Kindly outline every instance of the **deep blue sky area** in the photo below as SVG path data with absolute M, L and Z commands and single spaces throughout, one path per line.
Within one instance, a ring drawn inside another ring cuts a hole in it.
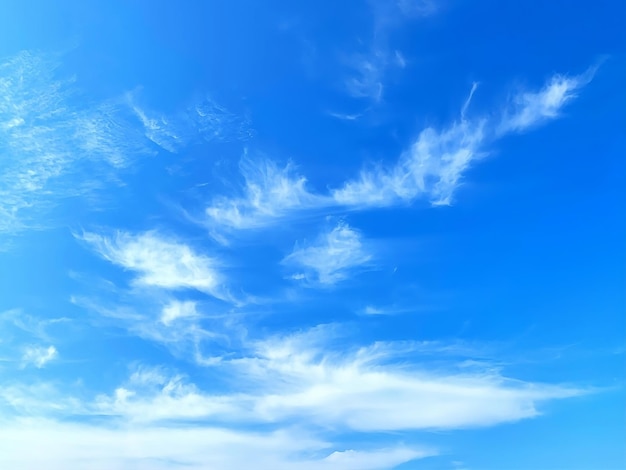
M 0 6 L 0 468 L 140 469 L 509 470 L 615 470 L 626 468 L 626 337 L 626 112 L 626 3 L 617 0 L 579 1 L 410 0 L 288 1 L 8 1 Z

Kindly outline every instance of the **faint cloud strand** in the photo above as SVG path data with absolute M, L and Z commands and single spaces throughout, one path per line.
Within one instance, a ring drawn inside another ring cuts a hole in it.
M 77 105 L 73 79 L 61 79 L 57 77 L 58 63 L 31 52 L 23 52 L 0 65 L 0 232 L 14 232 L 29 228 L 45 227 L 49 221 L 41 216 L 65 197 L 89 194 L 102 180 L 112 177 L 111 170 L 126 166 L 135 155 L 149 153 L 142 136 L 129 125 L 121 105 L 111 102 L 93 106 Z
M 463 368 L 458 359 L 443 358 L 437 351 L 446 345 L 439 343 L 432 345 L 437 363 L 423 356 L 429 345 L 391 342 L 348 348 L 333 343 L 341 338 L 328 338 L 328 329 L 320 326 L 302 332 L 249 341 L 235 357 L 225 358 L 211 367 L 230 379 L 228 389 L 203 390 L 184 376 L 159 369 L 142 368 L 110 393 L 98 395 L 92 403 L 86 403 L 79 407 L 101 417 L 120 418 L 127 422 L 157 425 L 205 420 L 228 423 L 232 426 L 267 423 L 286 424 L 295 421 L 309 427 L 340 427 L 363 433 L 417 430 L 446 430 L 493 426 L 539 416 L 541 403 L 580 396 L 592 391 L 557 384 L 537 383 L 509 379 L 490 366 Z M 406 360 L 417 355 L 423 360 L 411 365 Z
M 534 92 L 524 91 L 514 96 L 508 108 L 504 111 L 502 120 L 496 131 L 500 134 L 523 131 L 548 120 L 557 118 L 562 107 L 576 97 L 578 91 L 592 80 L 596 70 L 595 66 L 579 76 L 554 75 L 550 80 L 541 90 Z
M 184 112 L 171 116 L 159 114 L 142 107 L 137 102 L 138 100 L 134 93 L 128 93 L 127 97 L 129 105 L 143 126 L 146 138 L 163 149 L 171 153 L 176 153 L 191 143 L 245 141 L 252 137 L 252 131 L 248 119 L 232 113 L 209 98 L 205 98 L 189 108 Z
M 294 265 L 304 269 L 305 273 L 293 275 L 293 279 L 305 279 L 311 282 L 323 285 L 332 285 L 346 279 L 350 271 L 365 265 L 372 260 L 372 255 L 367 252 L 361 239 L 361 234 L 344 223 L 339 223 L 336 227 L 320 236 L 316 242 L 308 246 L 300 247 L 296 246 L 293 252 L 283 260 L 283 264 Z
M 411 20 L 422 18 L 432 15 L 438 11 L 436 2 L 429 0 L 378 0 L 369 2 L 374 19 L 373 38 L 367 52 L 353 55 L 348 61 L 348 65 L 353 71 L 353 75 L 344 81 L 347 93 L 356 98 L 366 98 L 376 103 L 382 100 L 385 87 L 384 83 L 386 76 L 391 68 L 396 67 L 401 69 L 406 67 L 406 61 L 401 52 L 389 46 L 389 33 Z
M 315 195 L 308 190 L 306 178 L 296 173 L 293 165 L 289 164 L 282 168 L 270 160 L 254 161 L 247 157 L 240 162 L 240 169 L 245 181 L 242 196 L 231 198 L 216 198 L 205 210 L 210 223 L 233 229 L 243 229 L 258 228 L 270 224 L 276 219 L 283 217 L 294 210 L 317 207 L 325 204 L 323 197 Z
M 58 356 L 58 352 L 56 348 L 52 345 L 46 348 L 44 347 L 34 347 L 34 346 L 26 348 L 22 357 L 22 363 L 24 366 L 28 365 L 32 365 L 40 369 L 44 367 L 48 363 L 54 359 Z
M 76 236 L 90 245 L 95 252 L 108 261 L 130 271 L 138 273 L 133 282 L 138 285 L 169 290 L 186 289 L 194 289 L 208 294 L 222 300 L 228 300 L 229 296 L 224 287 L 223 278 L 216 268 L 216 260 L 196 252 L 189 246 L 181 242 L 169 239 L 154 232 L 149 232 L 134 234 L 119 232 L 110 237 L 94 233 L 86 232 Z
M 52 210 L 68 197 L 92 197 L 108 183 L 119 182 L 119 172 L 139 158 L 157 153 L 152 143 L 169 152 L 177 152 L 191 143 L 238 140 L 246 140 L 251 134 L 248 121 L 233 114 L 209 99 L 204 99 L 177 116 L 167 116 L 140 109 L 131 93 L 120 99 L 91 103 L 78 93 L 75 78 L 59 78 L 60 61 L 35 53 L 25 51 L 0 64 L 0 233 L 16 233 L 26 229 L 42 229 L 54 224 Z
M 539 91 L 522 90 L 515 94 L 496 112 L 486 116 L 470 117 L 469 109 L 478 84 L 474 83 L 460 110 L 459 118 L 440 128 L 428 127 L 422 130 L 395 162 L 383 163 L 361 170 L 356 177 L 349 178 L 341 185 L 325 194 L 314 193 L 306 187 L 307 178 L 294 172 L 291 165 L 281 168 L 266 159 L 255 161 L 245 157 L 241 168 L 245 183 L 242 196 L 213 198 L 206 209 L 208 223 L 214 228 L 218 226 L 230 229 L 252 229 L 264 227 L 308 210 L 335 207 L 340 207 L 346 210 L 359 210 L 409 204 L 419 199 L 426 199 L 433 205 L 447 205 L 452 203 L 455 192 L 462 183 L 463 175 L 478 160 L 489 154 L 488 146 L 506 135 L 529 129 L 560 117 L 562 110 L 593 77 L 595 67 L 577 76 L 554 75 Z

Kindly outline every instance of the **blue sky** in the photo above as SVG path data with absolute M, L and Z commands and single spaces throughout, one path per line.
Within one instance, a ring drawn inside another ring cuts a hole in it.
M 14 469 L 291 469 L 358 470 L 617 469 L 626 467 L 624 340 L 626 120 L 624 2 L 392 0 L 330 2 L 252 1 L 49 1 L 3 2 L 0 14 L 0 464 Z

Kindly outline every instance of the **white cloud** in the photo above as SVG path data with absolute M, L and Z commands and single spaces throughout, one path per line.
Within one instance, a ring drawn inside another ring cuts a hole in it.
M 222 198 L 214 200 L 212 204 L 205 209 L 211 224 L 229 228 L 244 229 L 249 229 L 262 227 L 276 219 L 285 216 L 294 211 L 314 207 L 321 203 L 321 198 L 309 192 L 306 178 L 295 173 L 291 164 L 280 169 L 275 163 L 267 160 L 258 162 L 253 162 L 247 158 L 243 158 L 240 167 L 245 180 L 244 195 L 238 198 Z
M 362 311 L 363 314 L 368 315 L 386 315 L 393 311 L 386 308 L 383 308 L 370 305 L 367 305 Z
M 23 354 L 22 359 L 22 363 L 25 365 L 32 365 L 38 368 L 42 368 L 58 356 L 58 352 L 56 348 L 52 345 L 48 347 L 38 347 L 34 346 L 26 348 Z
M 592 79 L 592 71 L 570 79 L 556 74 L 539 92 L 523 92 L 515 96 L 500 121 L 486 118 L 466 118 L 468 108 L 477 87 L 475 82 L 461 111 L 461 119 L 448 127 L 440 130 L 431 127 L 423 130 L 408 150 L 402 154 L 397 163 L 389 167 L 380 166 L 372 170 L 364 170 L 357 179 L 349 181 L 331 194 L 338 204 L 356 208 L 381 207 L 402 203 L 407 204 L 418 198 L 427 198 L 433 205 L 445 205 L 451 203 L 454 192 L 461 183 L 463 175 L 473 162 L 487 154 L 486 146 L 508 132 L 519 131 L 558 117 L 560 109 L 575 96 L 577 91 Z
M 162 309 L 161 321 L 163 324 L 168 325 L 179 319 L 195 318 L 199 315 L 196 309 L 196 302 L 190 301 L 182 301 L 173 300 Z
M 143 136 L 128 121 L 124 106 L 114 102 L 85 104 L 77 94 L 74 80 L 58 78 L 58 63 L 37 54 L 22 52 L 0 65 L 0 152 L 3 160 L 0 175 L 0 232 L 15 232 L 28 228 L 46 227 L 48 219 L 40 216 L 50 212 L 62 198 L 92 195 L 104 182 L 114 180 L 116 170 L 129 164 L 130 159 L 148 153 Z
M 540 91 L 526 91 L 519 93 L 513 97 L 509 106 L 505 111 L 503 118 L 497 130 L 501 134 L 509 132 L 519 132 L 548 120 L 558 118 L 562 107 L 576 97 L 579 90 L 591 81 L 596 69 L 591 69 L 581 75 L 571 77 L 560 75 L 553 76 Z
M 346 89 L 351 96 L 358 98 L 368 98 L 375 102 L 380 101 L 383 95 L 384 86 L 383 81 L 384 74 L 390 60 L 390 58 L 387 53 L 379 49 L 375 49 L 370 53 L 366 55 L 355 56 L 350 63 L 354 71 L 354 75 L 345 81 Z
M 372 433 L 392 432 L 403 441 L 408 436 L 402 433 L 415 430 L 447 430 L 496 425 L 539 416 L 541 403 L 587 393 L 572 387 L 512 380 L 500 374 L 499 369 L 477 363 L 470 367 L 450 359 L 445 343 L 431 345 L 437 364 L 428 363 L 429 343 L 377 343 L 362 347 L 347 347 L 333 326 L 321 326 L 295 334 L 248 342 L 236 357 L 224 357 L 210 366 L 220 380 L 205 391 L 186 377 L 159 367 L 138 366 L 126 381 L 107 395 L 101 394 L 93 400 L 80 400 L 47 385 L 0 387 L 0 462 L 13 468 L 37 464 L 45 456 L 48 468 L 69 468 L 79 462 L 92 468 L 168 468 L 184 463 L 193 468 L 235 469 L 249 467 L 275 469 L 388 469 L 414 459 L 436 454 L 436 450 L 407 445 L 385 446 L 384 440 L 379 442 L 380 449 L 358 450 L 361 437 L 367 443 Z M 34 454 L 26 451 L 33 438 L 59 436 L 59 442 L 42 439 L 51 448 Z M 354 450 L 340 446 L 341 433 L 348 433 Z M 79 422 L 67 422 L 63 416 L 79 417 Z M 422 359 L 417 363 L 413 354 Z
M 85 405 L 66 391 L 62 393 L 53 384 L 42 382 L 28 384 L 12 383 L 7 379 L 0 387 L 0 422 L 8 417 L 31 416 L 52 416 L 68 414 L 84 414 L 87 410 Z
M 142 109 L 136 103 L 132 94 L 102 102 L 93 102 L 82 96 L 75 79 L 61 77 L 59 59 L 25 51 L 0 64 L 0 152 L 2 156 L 2 170 L 0 174 L 0 232 L 16 233 L 26 229 L 45 228 L 58 222 L 52 220 L 53 210 L 60 202 L 69 197 L 89 198 L 93 206 L 103 187 L 109 184 L 119 184 L 120 171 L 142 157 L 155 154 L 148 141 L 172 152 L 176 152 L 191 142 L 223 141 L 248 138 L 251 132 L 247 121 L 231 113 L 208 99 L 202 100 L 178 116 L 167 116 Z
M 386 469 L 395 467 L 403 463 L 430 456 L 436 455 L 436 452 L 429 450 L 418 450 L 406 447 L 397 447 L 375 451 L 366 451 L 366 452 L 350 450 L 346 451 L 336 451 L 324 459 L 321 463 L 320 468 L 339 468 L 349 470 L 374 469 Z
M 255 390 L 264 390 L 265 394 L 257 396 L 254 413 L 271 421 L 292 419 L 302 422 L 312 422 L 322 426 L 338 426 L 364 432 L 393 431 L 416 429 L 456 429 L 495 425 L 539 416 L 538 405 L 546 401 L 580 395 L 583 390 L 555 385 L 530 383 L 506 378 L 491 368 L 460 370 L 452 363 L 448 369 L 430 368 L 428 363 L 410 366 L 404 360 L 395 365 L 393 360 L 400 352 L 407 355 L 406 345 L 396 351 L 394 344 L 377 344 L 351 352 L 334 353 L 327 347 L 316 347 L 308 336 L 302 343 L 297 336 L 266 341 L 259 344 L 256 356 L 239 361 L 242 376 L 248 377 Z
M 99 396 L 91 411 L 100 416 L 120 417 L 132 423 L 153 423 L 207 420 L 238 425 L 270 423 L 285 425 L 295 422 L 312 427 L 348 429 L 362 433 L 392 431 L 458 429 L 489 426 L 540 416 L 540 405 L 548 401 L 578 396 L 587 392 L 577 388 L 509 379 L 486 361 L 474 361 L 469 365 L 463 348 L 441 344 L 377 343 L 361 348 L 344 348 L 343 341 L 326 328 L 317 328 L 300 334 L 247 343 L 250 349 L 239 353 L 239 358 L 223 358 L 210 365 L 224 377 L 228 377 L 229 389 L 210 392 L 204 391 L 181 376 L 144 370 L 111 394 Z
M 389 469 L 408 461 L 436 454 L 436 450 L 404 445 L 389 445 L 379 442 L 379 448 L 360 450 L 357 440 L 348 449 L 328 439 L 320 439 L 320 432 L 303 422 L 295 426 L 289 423 L 273 424 L 255 415 L 251 403 L 257 398 L 253 395 L 240 395 L 235 392 L 222 396 L 204 392 L 178 375 L 172 375 L 162 368 L 139 367 L 132 374 L 125 385 L 117 388 L 110 396 L 100 395 L 91 403 L 73 398 L 48 385 L 0 387 L 0 464 L 14 468 L 30 468 L 45 461 L 46 468 L 71 468 L 78 465 L 82 468 L 176 468 L 183 463 L 191 468 L 234 469 L 254 467 L 270 470 L 279 469 L 380 470 Z M 42 439 L 44 446 L 37 454 L 29 451 L 33 439 Z M 246 430 L 251 423 L 263 423 L 256 432 Z M 67 420 L 68 415 L 79 420 Z
M 218 198 L 206 211 L 211 223 L 237 229 L 256 228 L 266 226 L 282 218 L 317 209 L 338 206 L 348 210 L 354 210 L 410 204 L 419 199 L 426 199 L 434 205 L 451 204 L 454 193 L 461 183 L 464 174 L 477 160 L 489 154 L 488 146 L 507 133 L 521 130 L 557 117 L 561 108 L 575 96 L 575 92 L 591 80 L 594 69 L 574 78 L 565 78 L 559 75 L 553 76 L 539 92 L 521 92 L 511 100 L 512 104 L 493 117 L 467 117 L 470 103 L 478 85 L 474 83 L 461 109 L 459 119 L 440 129 L 429 127 L 421 131 L 406 151 L 393 163 L 362 170 L 356 178 L 348 179 L 341 187 L 331 190 L 329 194 L 316 194 L 306 189 L 306 177 L 294 174 L 290 165 L 281 170 L 273 162 L 263 161 L 256 164 L 246 158 L 242 164 L 242 172 L 246 180 L 243 198 Z
M 139 106 L 137 97 L 132 93 L 127 93 L 127 99 L 130 107 L 143 126 L 146 138 L 165 150 L 172 153 L 176 153 L 191 143 L 216 141 L 221 142 L 236 140 L 242 141 L 248 139 L 252 134 L 248 120 L 234 114 L 207 97 L 174 117 L 156 113 Z
M 185 381 L 183 377 L 177 376 L 168 377 L 151 372 L 144 372 L 139 377 L 135 376 L 126 386 L 118 387 L 111 396 L 102 395 L 98 397 L 94 405 L 94 413 L 104 416 L 119 416 L 130 422 L 154 422 L 190 420 L 213 418 L 214 422 L 218 418 L 233 417 L 232 422 L 237 421 L 235 413 L 245 407 L 236 401 L 236 396 L 223 396 L 213 395 L 201 392 L 196 386 Z
M 158 146 L 172 153 L 176 153 L 181 147 L 187 143 L 187 136 L 184 135 L 185 129 L 181 128 L 164 116 L 159 116 L 155 117 L 149 116 L 147 112 L 131 102 L 131 108 L 142 124 L 145 130 L 145 136 Z
M 315 243 L 302 247 L 296 246 L 293 252 L 284 259 L 283 263 L 303 268 L 306 272 L 296 274 L 296 279 L 301 278 L 327 285 L 331 285 L 345 279 L 351 270 L 365 265 L 372 259 L 372 255 L 367 252 L 363 244 L 361 234 L 344 223 L 339 223 L 336 227 L 321 235 Z
M 330 327 L 318 327 L 298 334 L 247 342 L 236 356 L 226 355 L 210 366 L 220 379 L 207 391 L 191 382 L 187 377 L 158 368 L 138 367 L 127 381 L 108 394 L 101 394 L 92 401 L 76 401 L 70 394 L 39 387 L 3 387 L 0 396 L 16 412 L 63 413 L 93 415 L 138 426 L 165 426 L 169 423 L 220 423 L 224 426 L 271 425 L 284 427 L 296 423 L 307 429 L 341 429 L 360 433 L 420 430 L 446 430 L 491 426 L 535 417 L 541 414 L 540 406 L 548 401 L 578 396 L 588 392 L 579 388 L 509 379 L 487 361 L 467 363 L 467 348 L 439 343 L 377 343 L 361 347 L 345 347 L 345 341 Z
M 244 141 L 252 137 L 253 133 L 248 118 L 240 116 L 230 111 L 224 107 L 218 104 L 209 97 L 205 97 L 204 99 L 197 103 L 191 108 L 187 110 L 187 114 L 192 122 L 194 128 L 199 134 L 204 141 Z
M 587 392 L 571 387 L 520 381 L 506 378 L 495 368 L 477 362 L 468 368 L 462 360 L 455 362 L 438 357 L 436 367 L 427 363 L 424 349 L 429 345 L 417 344 L 414 349 L 410 344 L 379 343 L 357 349 L 336 349 L 342 342 L 327 339 L 327 329 L 317 329 L 299 335 L 276 338 L 252 343 L 250 352 L 239 358 L 224 359 L 211 365 L 232 385 L 230 389 L 210 392 L 204 391 L 182 376 L 169 374 L 161 370 L 142 369 L 110 395 L 101 395 L 90 405 L 82 406 L 91 414 L 118 419 L 135 425 L 154 426 L 172 423 L 207 421 L 232 426 L 268 424 L 287 426 L 296 422 L 306 429 L 342 429 L 360 433 L 420 430 L 446 430 L 491 426 L 540 416 L 540 405 L 548 401 L 578 396 Z M 413 354 L 423 357 L 421 365 L 407 360 Z M 442 344 L 435 344 L 433 351 L 443 348 Z
M 70 322 L 70 319 L 65 317 L 51 318 L 38 318 L 27 313 L 20 309 L 12 309 L 0 313 L 0 325 L 2 325 L 4 330 L 4 340 L 7 336 L 7 329 L 5 324 L 12 328 L 16 328 L 27 334 L 32 339 L 36 339 L 43 342 L 51 342 L 52 338 L 49 330 L 53 329 L 57 325 Z
M 352 55 L 347 64 L 353 73 L 345 81 L 345 87 L 349 95 L 358 98 L 366 98 L 376 103 L 382 100 L 385 87 L 384 83 L 390 70 L 394 67 L 405 68 L 406 60 L 400 51 L 393 49 L 389 44 L 389 32 L 396 30 L 405 25 L 408 21 L 429 16 L 433 14 L 438 10 L 436 2 L 429 0 L 379 0 L 370 2 L 373 16 L 373 26 L 372 39 L 369 49 L 366 53 Z M 338 113 L 335 117 L 340 117 L 342 113 Z
M 80 238 L 89 243 L 96 252 L 105 259 L 115 264 L 138 274 L 134 282 L 139 285 L 168 289 L 194 289 L 224 300 L 229 298 L 224 286 L 223 276 L 216 269 L 218 262 L 214 259 L 196 252 L 190 247 L 183 243 L 163 237 L 154 232 L 147 232 L 136 234 L 118 232 L 112 237 L 86 232 Z
M 20 470 L 44 467 L 51 470 L 64 470 L 68 468 L 88 468 L 92 470 L 121 470 L 131 468 L 142 470 L 161 470 L 184 467 L 192 469 L 237 470 L 248 468 L 268 470 L 388 470 L 408 461 L 435 454 L 433 451 L 400 446 L 368 451 L 350 450 L 337 450 L 332 444 L 296 429 L 281 429 L 265 432 L 244 431 L 210 426 L 161 427 L 121 426 L 98 426 L 94 424 L 60 422 L 38 419 L 24 419 L 4 423 L 0 428 L 0 463 L 5 467 Z M 38 452 L 32 452 L 32 442 L 38 442 Z
M 210 344 L 213 349 L 222 343 L 229 344 L 237 330 L 233 327 L 227 327 L 227 319 L 233 316 L 229 311 L 210 315 L 205 314 L 195 301 L 183 301 L 172 299 L 152 291 L 148 292 L 130 292 L 131 304 L 120 303 L 119 300 L 109 301 L 78 296 L 73 296 L 69 299 L 73 304 L 99 315 L 96 323 L 125 329 L 131 335 L 165 346 L 174 356 L 192 360 L 198 356 L 203 345 Z M 115 297 L 122 297 L 128 293 L 120 296 L 118 292 Z
M 402 203 L 407 204 L 419 197 L 426 197 L 436 204 L 448 204 L 454 190 L 458 185 L 461 177 L 472 161 L 480 155 L 480 148 L 485 136 L 485 120 L 456 122 L 450 127 L 441 131 L 431 128 L 424 129 L 408 151 L 403 154 L 395 165 L 389 168 L 380 167 L 374 170 L 364 170 L 357 179 L 346 183 L 343 187 L 333 191 L 333 198 L 338 204 L 356 208 L 381 207 Z

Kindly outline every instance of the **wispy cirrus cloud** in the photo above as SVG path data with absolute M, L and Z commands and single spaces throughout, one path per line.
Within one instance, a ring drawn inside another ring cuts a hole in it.
M 582 74 L 575 76 L 555 75 L 538 91 L 525 91 L 515 94 L 503 114 L 502 120 L 497 128 L 497 132 L 501 134 L 511 132 L 520 132 L 549 120 L 559 117 L 560 111 L 567 103 L 576 98 L 579 91 L 592 80 L 597 68 L 593 67 Z
M 193 318 L 200 316 L 197 310 L 197 303 L 193 301 L 185 301 L 173 300 L 163 307 L 162 313 L 160 319 L 163 324 L 169 325 L 178 320 Z
M 223 275 L 218 271 L 219 262 L 215 259 L 197 252 L 184 243 L 165 237 L 154 232 L 147 232 L 135 234 L 124 232 L 118 232 L 111 236 L 86 232 L 76 236 L 87 243 L 103 258 L 112 263 L 137 274 L 133 281 L 136 285 L 171 290 L 192 289 L 205 293 L 222 300 L 228 300 L 230 297 L 225 287 Z
M 338 204 L 358 208 L 391 206 L 397 204 L 407 204 L 420 197 L 425 197 L 435 204 L 445 204 L 449 203 L 463 173 L 475 159 L 480 156 L 486 133 L 486 120 L 466 121 L 454 122 L 450 127 L 440 130 L 430 128 L 424 129 L 408 150 L 404 152 L 396 164 L 390 167 L 379 166 L 373 170 L 363 170 L 358 178 L 348 182 L 342 187 L 333 191 L 333 198 Z
M 359 176 L 333 192 L 333 198 L 340 204 L 355 207 L 388 206 L 400 203 L 409 203 L 418 198 L 427 198 L 433 205 L 446 205 L 451 203 L 455 191 L 461 183 L 463 174 L 475 161 L 488 154 L 488 146 L 507 133 L 523 130 L 559 117 L 560 110 L 576 96 L 575 92 L 591 81 L 593 74 L 592 69 L 580 75 L 567 78 L 556 74 L 538 91 L 522 91 L 512 96 L 502 112 L 493 116 L 473 118 L 467 116 L 470 103 L 478 84 L 473 84 L 468 98 L 462 107 L 460 118 L 449 126 L 439 130 L 432 127 L 423 130 L 407 151 L 403 153 L 394 165 L 386 167 L 381 165 L 373 170 L 363 170 Z
M 126 97 L 130 108 L 140 121 L 147 139 L 168 152 L 176 153 L 193 143 L 212 142 L 244 141 L 249 139 L 253 133 L 248 119 L 233 113 L 207 97 L 199 101 L 176 115 L 168 116 L 147 109 L 138 104 L 139 100 L 135 93 L 128 93 Z
M 314 193 L 307 188 L 305 176 L 291 174 L 288 167 L 282 170 L 266 160 L 257 164 L 246 158 L 242 171 L 246 180 L 243 198 L 220 198 L 213 201 L 206 211 L 212 225 L 239 229 L 258 228 L 312 209 L 336 207 L 345 210 L 357 210 L 410 204 L 423 198 L 434 205 L 447 205 L 452 203 L 455 192 L 462 183 L 463 175 L 476 161 L 489 154 L 489 147 L 505 135 L 534 127 L 559 117 L 563 107 L 575 98 L 577 92 L 592 79 L 595 68 L 580 75 L 567 77 L 560 75 L 552 76 L 543 87 L 537 91 L 523 90 L 515 94 L 495 113 L 476 117 L 470 116 L 469 108 L 478 84 L 474 83 L 461 109 L 459 118 L 442 128 L 428 127 L 422 130 L 411 144 L 395 161 L 377 164 L 361 171 L 357 177 L 347 179 L 344 184 L 331 190 L 326 194 Z
M 384 0 L 369 2 L 373 19 L 372 38 L 364 52 L 351 55 L 346 64 L 352 72 L 345 82 L 345 88 L 349 95 L 356 98 L 364 98 L 376 103 L 380 102 L 383 98 L 385 87 L 385 81 L 391 68 L 403 69 L 406 65 L 406 60 L 400 51 L 392 47 L 389 40 L 390 32 L 413 20 L 430 16 L 438 11 L 437 2 L 429 0 Z M 345 115 L 339 113 L 330 113 L 336 117 L 340 118 Z
M 0 233 L 16 233 L 25 229 L 44 228 L 53 223 L 52 213 L 61 201 L 71 197 L 90 197 L 92 201 L 108 186 L 119 184 L 122 170 L 144 157 L 154 155 L 161 149 L 176 153 L 191 143 L 248 139 L 251 134 L 248 120 L 234 114 L 207 98 L 199 101 L 174 117 L 150 112 L 138 106 L 136 93 L 121 94 L 108 100 L 95 102 L 85 99 L 75 77 L 64 76 L 59 58 L 39 53 L 24 51 L 0 63 L 0 208 Z
M 222 351 L 226 345 L 236 342 L 236 337 L 240 332 L 236 327 L 229 324 L 229 317 L 233 316 L 229 310 L 200 306 L 200 301 L 176 299 L 162 292 L 143 292 L 134 290 L 130 292 L 121 291 L 112 296 L 97 296 L 91 297 L 76 295 L 70 297 L 70 302 L 80 308 L 97 315 L 91 322 L 102 327 L 112 326 L 126 331 L 129 336 L 142 339 L 164 347 L 174 356 L 193 362 L 201 363 L 211 361 L 202 355 L 205 348 L 210 347 L 212 351 Z
M 40 369 L 46 366 L 50 362 L 58 357 L 58 350 L 52 345 L 47 347 L 35 346 L 30 346 L 26 348 L 22 356 L 22 365 L 25 366 L 31 365 Z
M 359 450 L 373 433 L 391 432 L 406 439 L 412 430 L 449 430 L 489 426 L 536 417 L 545 402 L 579 396 L 590 391 L 563 385 L 512 380 L 487 362 L 467 366 L 463 356 L 469 350 L 439 342 L 433 343 L 390 342 L 347 346 L 329 326 L 320 326 L 299 333 L 273 336 L 247 341 L 237 354 L 214 363 L 208 368 L 222 378 L 208 388 L 193 383 L 188 376 L 161 367 L 133 366 L 128 379 L 108 393 L 100 393 L 91 399 L 67 393 L 45 384 L 0 386 L 0 414 L 6 434 L 0 442 L 4 462 L 32 462 L 21 448 L 23 439 L 34 432 L 30 416 L 34 411 L 46 431 L 73 432 L 94 438 L 88 453 L 81 453 L 80 447 L 62 446 L 65 451 L 45 455 L 52 466 L 75 462 L 77 458 L 98 466 L 107 451 L 106 465 L 153 464 L 161 459 L 182 462 L 193 468 L 232 469 L 254 457 L 258 468 L 272 468 L 387 469 L 411 460 L 437 454 L 437 450 L 416 445 L 400 445 L 379 441 L 379 449 Z M 188 440 L 201 439 L 211 436 L 220 443 L 213 453 L 207 453 L 206 442 L 192 446 Z M 136 453 L 129 455 L 118 439 L 128 439 L 134 435 Z M 353 450 L 344 448 L 340 442 L 344 433 L 350 433 Z M 177 441 L 165 441 L 181 434 L 186 437 L 183 454 Z M 79 422 L 66 420 L 66 416 L 80 417 Z M 422 361 L 407 361 L 416 354 Z M 249 432 L 251 424 L 260 431 Z M 6 442 L 13 442 L 10 453 Z M 235 443 L 240 452 L 232 452 Z M 286 436 L 297 438 L 292 442 Z
M 394 431 L 413 429 L 454 429 L 487 426 L 534 417 L 540 414 L 539 405 L 547 401 L 577 396 L 586 392 L 580 389 L 557 385 L 529 383 L 507 378 L 489 366 L 469 371 L 457 368 L 459 363 L 449 363 L 447 368 L 431 368 L 427 363 L 409 366 L 404 362 L 394 366 L 396 360 L 411 354 L 412 346 L 408 344 L 380 343 L 348 351 L 334 348 L 317 335 L 327 335 L 323 328 L 303 335 L 272 338 L 257 343 L 254 356 L 239 360 L 236 364 L 249 379 L 255 390 L 265 390 L 264 394 L 256 398 L 255 411 L 268 420 L 291 419 L 310 421 L 323 426 L 342 426 L 363 432 Z M 423 355 L 424 344 L 418 344 L 415 351 Z
M 59 358 L 59 353 L 56 344 L 63 342 L 63 333 L 67 333 L 67 327 L 70 322 L 68 318 L 63 317 L 57 318 L 39 318 L 29 314 L 20 309 L 14 309 L 0 313 L 0 327 L 2 334 L 0 341 L 0 352 L 1 360 L 7 363 L 14 364 L 22 369 L 33 367 L 39 369 L 43 369 L 51 362 Z
M 150 153 L 141 134 L 129 122 L 129 117 L 120 104 L 115 102 L 84 104 L 77 95 L 75 80 L 59 78 L 59 62 L 35 53 L 23 52 L 0 64 L 0 151 L 3 155 L 0 166 L 0 231 L 9 232 L 46 225 L 39 216 L 62 198 L 89 194 L 111 175 L 112 170 L 126 166 L 132 158 Z M 99 179 L 83 178 L 90 171 L 99 173 Z M 69 178 L 74 182 L 68 185 L 65 178 Z
M 184 376 L 146 369 L 109 395 L 102 395 L 91 405 L 98 415 L 121 417 L 132 422 L 157 423 L 202 420 L 240 425 L 270 423 L 287 426 L 294 422 L 313 427 L 348 429 L 362 433 L 427 429 L 459 429 L 488 426 L 537 417 L 540 413 L 540 405 L 549 401 L 579 396 L 589 391 L 568 386 L 527 382 L 508 378 L 487 361 L 474 361 L 472 367 L 467 366 L 467 348 L 438 343 L 376 343 L 360 347 L 341 347 L 335 338 L 329 338 L 327 329 L 318 327 L 298 334 L 272 337 L 250 342 L 234 358 L 226 358 L 211 365 L 228 379 L 229 386 L 217 392 L 204 391 Z M 424 360 L 420 365 L 406 360 L 416 354 Z M 435 367 L 429 362 L 437 359 Z
M 108 393 L 101 393 L 89 401 L 41 384 L 34 388 L 15 384 L 0 389 L 1 394 L 14 415 L 36 409 L 62 413 L 96 415 L 135 424 L 152 425 L 202 420 L 237 427 L 252 424 L 274 424 L 287 427 L 296 422 L 311 429 L 333 427 L 362 433 L 427 429 L 458 429 L 487 426 L 536 417 L 541 413 L 541 405 L 550 401 L 579 396 L 591 391 L 566 385 L 530 382 L 507 377 L 499 364 L 492 363 L 484 349 L 461 343 L 394 341 L 358 345 L 346 340 L 346 334 L 339 326 L 320 325 L 298 332 L 232 341 L 220 359 L 204 366 L 217 373 L 218 379 L 207 389 L 192 382 L 188 376 L 160 367 L 134 366 L 128 380 Z M 55 357 L 56 349 L 37 350 L 40 357 Z M 15 392 L 24 388 L 29 393 Z
M 259 228 L 269 224 L 278 219 L 296 211 L 308 208 L 314 208 L 325 204 L 324 198 L 309 191 L 306 178 L 296 173 L 295 169 L 291 163 L 281 168 L 274 162 L 267 160 L 263 160 L 255 162 L 246 157 L 240 162 L 240 169 L 245 181 L 242 196 L 230 198 L 215 198 L 205 210 L 210 225 L 234 229 L 248 229 Z
M 387 470 L 409 461 L 436 454 L 431 450 L 397 445 L 379 449 L 358 450 L 350 447 L 337 450 L 325 440 L 297 429 L 283 429 L 267 432 L 236 430 L 214 426 L 156 427 L 134 426 L 98 426 L 94 424 L 56 421 L 43 419 L 22 419 L 4 423 L 0 430 L 2 461 L 12 468 L 34 468 L 43 467 L 53 470 L 82 467 L 98 470 L 123 470 L 130 467 L 141 470 L 163 470 L 181 466 L 192 469 L 237 470 L 244 468 L 256 468 L 262 470 Z M 40 442 L 39 452 L 32 452 L 32 442 Z
M 303 272 L 293 275 L 293 279 L 305 279 L 313 284 L 332 285 L 346 279 L 351 271 L 363 267 L 372 260 L 372 255 L 363 243 L 361 234 L 345 223 L 339 222 L 335 227 L 320 235 L 316 241 L 308 245 L 296 246 L 291 254 L 284 258 L 283 263 L 303 270 Z

